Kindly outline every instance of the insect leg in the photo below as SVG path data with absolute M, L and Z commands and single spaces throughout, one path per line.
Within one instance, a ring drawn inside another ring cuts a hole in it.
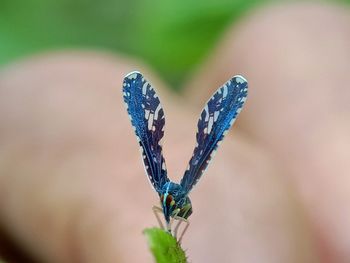
M 178 241 L 179 241 L 180 244 L 182 239 L 186 231 L 189 226 L 190 223 L 189 222 L 186 218 L 187 213 L 188 213 L 191 208 L 191 205 L 189 204 L 184 207 L 184 212 L 182 217 L 179 217 L 176 215 L 175 219 L 179 220 L 175 228 L 174 229 L 174 234 L 175 238 L 177 237 L 177 233 L 180 226 L 182 222 L 186 222 L 186 225 Z
M 177 238 L 177 235 L 179 227 L 182 222 L 182 218 L 180 217 L 175 218 L 178 219 L 178 222 L 175 228 L 174 229 L 174 237 Z
M 160 227 L 160 228 L 165 229 L 163 224 L 159 216 L 159 213 L 163 213 L 163 211 L 160 207 L 154 206 L 153 205 L 152 209 L 155 216 L 157 220 Z
M 179 214 L 180 210 L 179 208 L 174 211 L 173 212 L 172 216 L 170 220 L 169 226 L 169 230 L 171 230 L 171 226 L 178 214 Z M 176 234 L 175 237 L 176 239 Z
M 179 221 L 174 230 L 175 236 L 176 238 L 178 230 L 178 229 L 181 223 L 184 222 L 186 223 L 186 225 L 180 236 L 178 240 L 179 243 L 181 243 L 181 241 L 190 224 L 190 223 L 187 219 L 180 217 L 175 218 Z

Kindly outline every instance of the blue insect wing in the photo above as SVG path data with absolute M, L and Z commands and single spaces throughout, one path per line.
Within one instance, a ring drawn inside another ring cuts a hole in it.
M 150 181 L 155 190 L 159 193 L 166 182 L 169 181 L 167 174 L 165 162 L 162 152 L 161 140 L 164 134 L 164 128 L 165 122 L 163 109 L 158 96 L 152 86 L 144 78 L 140 72 L 131 72 L 124 78 L 123 87 L 123 96 L 132 125 L 134 128 L 137 139 L 139 143 L 145 170 Z
M 204 172 L 215 153 L 220 143 L 236 119 L 237 116 L 240 112 L 246 100 L 248 88 L 247 82 L 242 76 L 235 76 L 218 89 L 209 100 L 202 111 L 197 125 L 196 144 L 193 154 L 183 178 L 180 183 L 184 190 L 188 193 L 198 181 Z

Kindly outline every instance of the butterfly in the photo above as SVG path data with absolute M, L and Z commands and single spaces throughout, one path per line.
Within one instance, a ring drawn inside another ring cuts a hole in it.
M 139 144 L 145 171 L 152 186 L 159 196 L 161 207 L 154 206 L 153 210 L 159 223 L 163 229 L 164 227 L 157 213 L 163 213 L 166 224 L 166 228 L 171 234 L 171 225 L 173 220 L 178 220 L 178 224 L 174 227 L 174 236 L 176 237 L 181 222 L 187 223 L 179 239 L 180 242 L 189 225 L 188 217 L 192 214 L 192 206 L 191 201 L 188 195 L 203 174 L 221 142 L 236 119 L 246 101 L 248 88 L 246 79 L 239 75 L 235 76 L 229 80 L 217 90 L 207 102 L 200 115 L 197 126 L 196 143 L 193 153 L 183 177 L 179 184 L 171 181 L 168 177 L 165 161 L 162 152 L 162 139 L 164 135 L 165 118 L 163 109 L 156 91 L 140 72 L 134 71 L 126 75 L 123 82 L 123 98 L 133 127 Z

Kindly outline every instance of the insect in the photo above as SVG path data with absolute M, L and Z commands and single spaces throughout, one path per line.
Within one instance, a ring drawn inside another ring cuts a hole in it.
M 161 227 L 164 227 L 157 213 L 163 213 L 166 224 L 166 228 L 171 234 L 171 226 L 174 220 L 179 220 L 173 231 L 175 238 L 181 223 L 185 221 L 186 225 L 179 239 L 180 242 L 189 225 L 188 217 L 192 214 L 192 205 L 188 195 L 201 177 L 215 153 L 219 145 L 240 112 L 246 100 L 248 87 L 247 82 L 242 76 L 237 75 L 230 79 L 215 92 L 206 104 L 200 115 L 197 126 L 196 143 L 191 159 L 182 179 L 179 184 L 171 181 L 168 177 L 164 158 L 162 154 L 162 140 L 164 133 L 164 127 L 165 123 L 164 112 L 157 94 L 149 82 L 145 79 L 141 73 L 134 71 L 125 76 L 123 83 L 123 96 L 126 107 L 139 144 L 145 171 L 153 187 L 159 196 L 161 207 L 154 206 L 153 211 Z

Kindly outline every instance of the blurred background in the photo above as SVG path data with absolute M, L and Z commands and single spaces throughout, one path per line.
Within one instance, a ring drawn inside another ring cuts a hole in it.
M 209 77 L 191 81 L 191 76 L 206 60 L 227 29 L 240 21 L 255 9 L 271 4 L 272 0 L 208 0 L 194 1 L 86 0 L 0 0 L 0 68 L 32 55 L 62 49 L 99 50 L 136 58 L 152 68 L 176 92 L 189 80 L 191 89 L 186 94 L 202 107 L 209 91 L 234 72 L 246 72 L 252 87 L 248 103 L 240 120 L 243 137 L 235 136 L 243 144 L 236 144 L 231 148 L 239 153 L 238 161 L 250 163 L 241 167 L 248 170 L 247 174 L 237 172 L 233 185 L 236 195 L 231 195 L 231 189 L 221 180 L 223 190 L 209 200 L 215 204 L 227 199 L 229 203 L 216 207 L 226 214 L 225 205 L 235 207 L 232 218 L 236 218 L 236 211 L 247 211 L 253 223 L 237 220 L 234 227 L 242 232 L 226 236 L 237 245 L 233 255 L 245 254 L 245 260 L 234 262 L 263 262 L 246 260 L 257 251 L 277 251 L 276 244 L 283 244 L 287 248 L 279 254 L 292 255 L 290 261 L 271 261 L 267 256 L 264 262 L 311 262 L 311 260 L 295 260 L 299 248 L 307 247 L 309 232 L 303 230 L 304 219 L 298 219 L 299 207 L 289 197 L 289 187 L 295 187 L 306 211 L 319 250 L 329 259 L 321 262 L 350 262 L 349 190 L 350 182 L 348 170 L 349 143 L 348 86 L 348 67 L 346 25 L 337 32 L 339 10 L 329 14 L 322 9 L 309 13 L 310 9 L 300 16 L 307 19 L 298 21 L 294 16 L 283 20 L 285 13 L 273 13 L 275 21 L 267 19 L 261 28 L 249 27 L 250 35 L 229 41 L 235 44 L 231 56 L 226 53 L 227 47 L 216 54 L 216 62 L 209 65 L 217 71 L 210 77 L 211 68 L 204 68 L 201 75 Z M 67 211 L 73 210 L 79 198 L 90 191 L 98 197 L 96 207 L 105 202 L 102 193 L 112 193 L 113 201 L 103 209 L 114 211 L 133 204 L 135 215 L 150 216 L 144 221 L 155 222 L 147 204 L 152 202 L 151 190 L 144 180 L 138 185 L 141 163 L 129 122 L 121 125 L 119 121 L 128 121 L 124 109 L 119 118 L 115 100 L 116 92 L 110 83 L 118 83 L 117 64 L 95 67 L 81 61 L 69 68 L 71 60 L 65 56 L 65 63 L 59 65 L 54 71 L 62 74 L 41 74 L 52 61 L 48 60 L 32 70 L 30 65 L 8 71 L 0 84 L 0 124 L 0 163 L 9 162 L 7 174 L 0 170 L 0 179 L 7 180 L 16 191 L 8 191 L 8 200 L 18 200 L 7 206 L 17 208 L 14 213 L 0 211 L 7 216 L 6 226 L 21 226 L 19 233 L 29 233 L 20 244 L 47 245 L 47 258 L 61 251 L 55 247 L 60 231 L 61 218 L 50 214 L 52 207 L 63 207 Z M 167 134 L 173 133 L 173 138 L 181 138 L 183 145 L 177 145 L 176 140 L 167 140 L 173 167 L 183 169 L 178 165 L 184 153 L 192 150 L 193 131 L 188 130 L 190 116 L 180 115 L 184 133 L 171 126 L 167 128 Z M 220 252 L 232 243 L 200 238 L 204 228 L 211 237 L 227 231 L 222 223 L 222 232 L 204 226 L 217 224 L 214 216 L 202 221 L 197 234 L 192 236 L 191 256 L 201 258 L 203 249 L 216 243 L 214 256 L 225 256 Z M 123 252 L 132 247 L 149 254 L 143 249 L 144 239 L 139 235 L 141 219 L 135 216 L 133 222 L 126 214 L 117 215 L 116 225 L 130 236 Z M 123 179 L 128 186 L 137 186 L 137 193 L 148 191 L 141 203 L 114 198 L 128 194 L 131 189 L 116 181 L 115 172 L 121 170 L 120 174 L 130 174 L 128 162 L 138 162 L 140 170 Z M 259 184 L 255 175 L 265 170 L 265 159 L 255 158 L 255 146 L 259 151 L 261 145 L 279 162 L 278 174 L 267 169 Z M 86 251 L 96 251 L 96 256 L 118 250 L 120 244 L 112 242 L 112 248 L 97 240 L 86 245 Z M 54 227 L 34 242 L 31 233 L 36 233 L 42 215 L 47 215 L 53 222 Z M 207 181 L 208 187 L 197 194 L 198 200 L 206 200 L 206 189 L 221 189 L 211 183 L 220 180 Z M 49 181 L 45 178 L 48 169 L 56 172 L 56 167 L 68 163 L 68 168 L 59 171 Z M 35 192 L 35 200 L 23 205 L 26 190 Z M 325 0 L 321 3 L 334 2 L 349 5 L 350 0 Z M 247 53 L 251 57 L 237 67 L 229 62 L 243 61 Z M 4 186 L 0 191 L 0 201 L 6 205 Z M 198 211 L 205 211 L 206 202 L 197 202 Z M 87 181 L 85 165 L 91 169 L 91 178 Z M 278 180 L 286 175 L 288 188 Z M 101 196 L 94 192 L 95 184 L 101 187 Z M 41 187 L 42 178 L 52 188 Z M 81 196 L 76 194 L 74 186 L 81 187 Z M 265 228 L 265 222 L 274 222 L 271 229 Z M 251 165 L 251 156 L 258 160 L 258 165 Z M 45 234 L 51 236 L 53 244 L 47 242 Z M 31 176 L 27 176 L 27 167 L 33 168 Z M 76 76 L 74 66 L 83 69 Z M 12 149 L 19 156 L 17 161 L 12 155 Z M 101 244 L 101 250 L 88 248 Z M 52 205 L 48 196 L 59 202 Z M 99 85 L 104 85 L 107 89 L 94 89 Z M 310 20 L 313 24 L 301 31 Z M 2 246 L 0 221 L 0 255 Z M 132 238 L 128 227 L 132 221 Z M 47 86 L 42 78 L 54 84 Z M 346 260 L 333 260 L 338 255 Z M 231 224 L 230 217 L 226 217 L 226 224 Z M 23 214 L 33 216 L 32 222 Z M 82 74 L 91 74 L 90 78 L 84 78 Z M 242 158 L 239 146 L 245 151 Z M 192 262 L 211 262 L 206 259 Z M 117 192 L 115 185 L 123 185 Z M 241 242 L 240 236 L 244 236 L 246 242 Z M 124 149 L 130 150 L 131 159 Z M 46 252 L 33 247 L 33 251 Z M 343 159 L 343 166 L 337 163 Z
M 227 26 L 237 21 L 249 11 L 258 6 L 272 1 L 264 0 L 224 0 L 214 1 L 210 0 L 194 1 L 185 0 L 169 1 L 156 0 L 151 5 L 148 1 L 134 0 L 125 1 L 119 0 L 104 0 L 98 1 L 88 0 L 0 0 L 0 65 L 3 65 L 21 57 L 47 50 L 67 48 L 91 48 L 123 53 L 142 59 L 156 70 L 174 89 L 178 89 L 183 81 L 204 58 L 208 52 L 214 45 Z M 339 2 L 350 3 L 350 0 L 339 0 Z

